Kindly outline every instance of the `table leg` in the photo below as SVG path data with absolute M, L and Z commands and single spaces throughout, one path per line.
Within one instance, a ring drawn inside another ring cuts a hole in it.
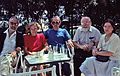
M 72 62 L 70 62 L 70 66 L 71 72 L 71 76 L 74 76 L 74 63 Z
M 61 71 L 62 67 L 62 63 L 61 62 L 57 64 L 59 64 L 59 75 L 62 76 L 62 72 Z
M 29 68 L 29 72 L 33 70 L 31 69 L 35 66 L 30 66 Z

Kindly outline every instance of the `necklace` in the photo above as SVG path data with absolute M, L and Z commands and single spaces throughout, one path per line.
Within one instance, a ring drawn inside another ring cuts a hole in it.
M 110 39 L 111 35 L 109 36 L 106 35 L 105 38 L 105 42 L 106 42 Z

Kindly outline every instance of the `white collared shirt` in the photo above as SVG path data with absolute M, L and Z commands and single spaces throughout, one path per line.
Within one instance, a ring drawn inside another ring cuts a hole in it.
M 113 33 L 110 38 L 107 42 L 105 42 L 105 38 L 106 34 L 104 34 L 102 35 L 98 44 L 98 48 L 100 48 L 104 50 L 109 51 L 113 53 L 112 57 L 111 55 L 110 58 L 112 60 L 120 60 L 120 39 L 118 35 L 114 33 Z
M 6 54 L 10 53 L 15 50 L 16 42 L 16 32 L 15 32 L 9 37 L 8 29 L 3 33 L 6 33 L 6 37 L 4 42 L 3 49 L 1 53 L 1 55 L 6 55 Z
M 93 37 L 94 37 L 94 41 L 97 42 L 99 41 L 101 34 L 98 29 L 92 26 L 91 25 L 89 29 L 84 29 L 80 26 L 79 26 L 76 31 L 74 36 L 73 41 L 78 42 L 78 44 L 86 44 L 90 43 L 90 39 L 88 38 Z

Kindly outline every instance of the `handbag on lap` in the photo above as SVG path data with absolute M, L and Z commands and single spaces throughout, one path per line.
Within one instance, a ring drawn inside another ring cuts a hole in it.
M 96 58 L 96 60 L 102 62 L 106 62 L 110 60 L 109 57 L 110 56 L 105 56 L 97 55 Z M 103 51 L 105 50 L 101 50 L 99 51 Z
M 96 58 L 96 60 L 102 62 L 106 62 L 110 60 L 109 57 L 110 56 L 103 56 L 97 55 Z

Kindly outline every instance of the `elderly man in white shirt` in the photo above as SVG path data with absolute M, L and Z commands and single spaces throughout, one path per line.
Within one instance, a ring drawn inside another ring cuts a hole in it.
M 93 46 L 96 46 L 97 45 L 101 35 L 99 30 L 96 28 L 90 25 L 92 25 L 92 22 L 90 18 L 86 16 L 84 17 L 82 17 L 81 20 L 81 24 L 77 29 L 74 36 L 73 40 L 74 46 L 75 44 L 75 49 L 74 62 L 74 66 L 75 76 L 80 76 L 81 74 L 80 70 L 79 69 L 80 66 L 84 60 L 88 57 L 92 56 L 92 50 Z
M 9 64 L 10 60 L 9 62 L 10 59 L 6 59 L 9 58 L 16 57 L 16 53 L 23 48 L 23 43 L 24 45 L 23 41 L 23 37 L 22 33 L 21 33 L 17 31 L 16 31 L 18 27 L 19 22 L 17 18 L 14 16 L 10 18 L 9 21 L 9 28 L 4 32 L 0 34 L 0 67 L 1 67 L 0 71 L 0 75 L 6 75 L 10 73 L 10 69 Z

